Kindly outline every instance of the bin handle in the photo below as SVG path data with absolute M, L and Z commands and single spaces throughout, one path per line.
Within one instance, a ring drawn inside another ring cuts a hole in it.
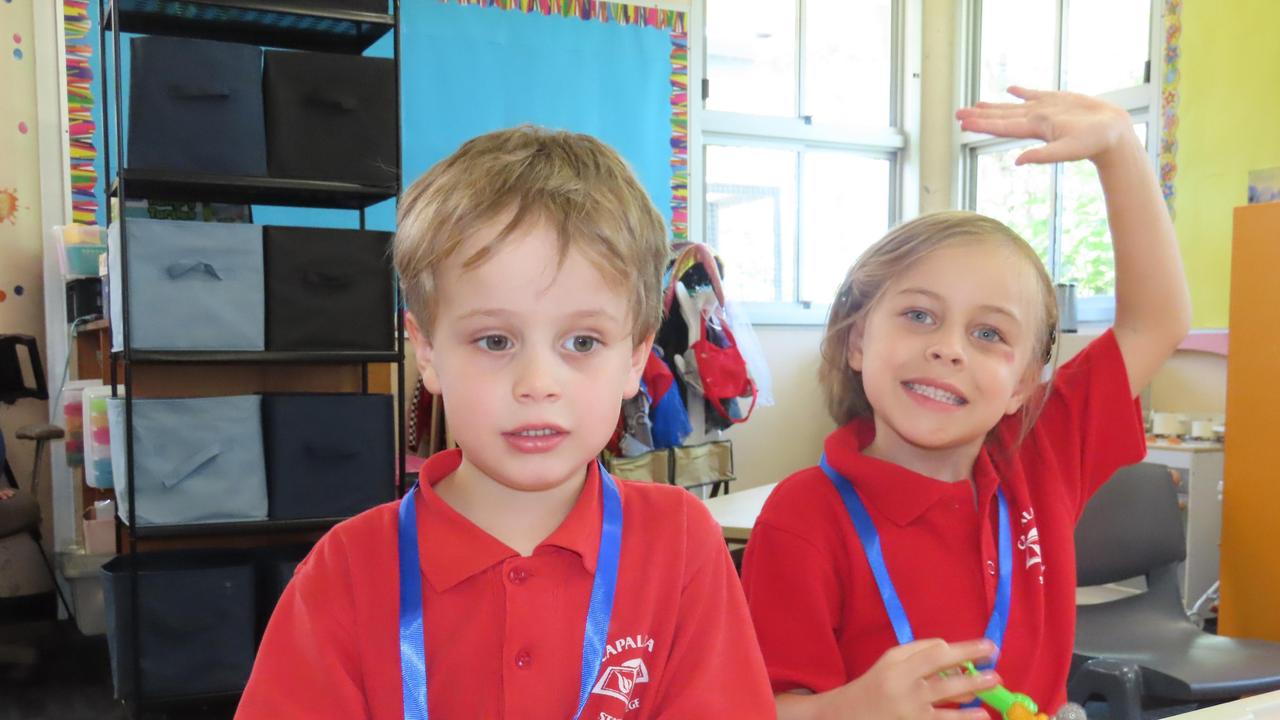
M 305 443 L 305 451 L 313 457 L 334 459 L 356 457 L 360 452 L 359 448 L 349 446 L 344 448 L 331 445 L 324 445 L 314 442 L 309 441 Z
M 193 475 L 197 470 L 221 454 L 223 449 L 220 444 L 214 444 L 192 455 L 183 461 L 175 465 L 165 477 L 162 482 L 166 489 L 171 489 Z
M 317 92 L 311 94 L 306 97 L 306 101 L 311 104 L 325 107 L 334 110 L 338 110 L 347 112 L 356 111 L 358 104 L 355 99 L 347 95 L 329 94 L 321 92 Z
M 228 98 L 232 95 L 229 87 L 218 85 L 209 85 L 197 83 L 179 83 L 169 85 L 170 94 L 181 99 L 216 98 Z
M 338 289 L 350 286 L 352 279 L 351 273 L 334 273 L 317 270 L 306 270 L 303 274 L 303 279 L 306 284 L 331 289 Z
M 178 279 L 194 273 L 206 275 L 216 280 L 223 280 L 215 267 L 211 263 L 197 259 L 193 260 L 183 260 L 170 264 L 167 268 L 167 274 L 172 279 Z

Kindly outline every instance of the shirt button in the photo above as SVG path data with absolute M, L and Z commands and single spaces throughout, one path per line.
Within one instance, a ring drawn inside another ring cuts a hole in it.
M 508 578 L 511 583 L 517 585 L 523 584 L 528 578 L 530 574 L 528 571 L 523 568 L 517 567 L 509 570 L 508 574 Z
M 514 663 L 517 668 L 522 669 L 528 668 L 532 663 L 532 655 L 527 651 L 521 651 L 514 657 Z
M 996 575 L 996 567 L 994 561 L 988 560 L 986 564 L 988 573 L 992 575 Z

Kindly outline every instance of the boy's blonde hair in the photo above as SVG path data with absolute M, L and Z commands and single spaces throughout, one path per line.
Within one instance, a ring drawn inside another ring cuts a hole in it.
M 592 136 L 525 125 L 472 138 L 413 183 L 401 198 L 393 254 L 408 306 L 429 337 L 435 316 L 435 298 L 440 268 L 483 225 L 510 216 L 497 236 L 462 261 L 464 270 L 480 265 L 517 230 L 543 221 L 556 231 L 559 239 L 558 262 L 562 264 L 571 249 L 580 250 L 610 282 L 628 292 L 634 342 L 638 344 L 656 331 L 661 318 L 661 281 L 669 251 L 663 220 L 628 166 L 616 152 Z
M 1019 235 L 1003 223 L 976 213 L 960 211 L 948 211 L 929 214 L 898 226 L 864 252 L 849 270 L 832 305 L 821 347 L 820 380 L 830 415 L 840 426 L 857 417 L 873 415 L 859 374 L 848 365 L 849 337 L 856 323 L 865 316 L 894 277 L 928 254 L 954 242 L 965 241 L 989 241 L 1003 243 L 1023 256 L 1036 275 L 1042 308 L 1039 327 L 1043 329 L 1034 336 L 1030 371 L 1049 361 L 1056 337 L 1058 309 L 1054 286 L 1034 249 Z M 1038 412 L 1038 408 L 1024 414 L 1026 430 Z

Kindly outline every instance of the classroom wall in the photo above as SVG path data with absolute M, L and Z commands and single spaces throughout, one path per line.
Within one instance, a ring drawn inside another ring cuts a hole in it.
M 1272 0 L 1185 0 L 1182 11 L 1181 69 L 1175 211 L 1175 220 L 1193 299 L 1193 324 L 1197 328 L 1227 327 L 1233 207 L 1246 203 L 1248 171 L 1280 165 L 1280 44 L 1276 39 L 1276 28 L 1280 26 L 1280 4 Z
M 0 6 L 0 334 L 23 334 L 36 336 L 43 357 L 46 353 L 43 306 L 41 210 L 36 89 L 36 52 L 33 46 L 33 6 L 36 0 L 5 0 Z M 34 445 L 31 441 L 17 441 L 15 431 L 23 425 L 47 422 L 47 403 L 28 399 L 12 405 L 0 405 L 0 425 L 3 429 L 10 463 L 23 488 L 29 484 Z M 47 473 L 41 484 L 47 538 L 49 525 Z

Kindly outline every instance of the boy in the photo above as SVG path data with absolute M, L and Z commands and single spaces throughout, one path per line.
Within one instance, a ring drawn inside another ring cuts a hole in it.
M 300 565 L 268 627 L 237 717 L 425 718 L 424 704 L 436 718 L 773 718 L 773 699 L 738 581 L 715 523 L 694 496 L 678 488 L 616 481 L 601 472 L 595 458 L 611 437 L 622 401 L 635 393 L 661 315 L 660 280 L 668 254 L 662 220 L 621 158 L 592 137 L 525 127 L 474 138 L 418 180 L 402 198 L 394 255 L 410 311 L 406 324 L 426 388 L 442 396 L 451 432 L 460 449 L 439 453 L 425 462 L 418 487 L 405 500 L 373 509 L 335 527 Z

